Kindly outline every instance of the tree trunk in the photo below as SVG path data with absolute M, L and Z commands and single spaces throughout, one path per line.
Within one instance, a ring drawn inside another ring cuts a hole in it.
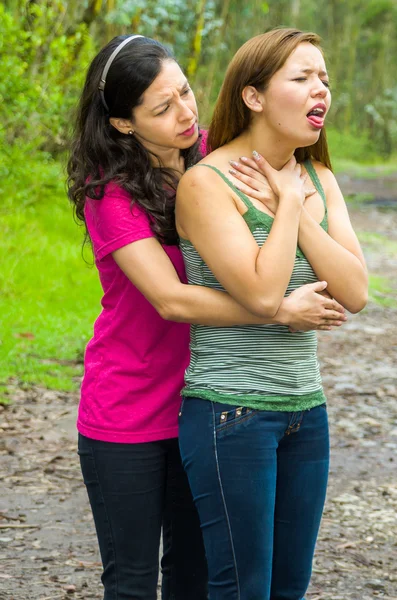
M 204 25 L 204 13 L 206 5 L 206 0 L 199 0 L 196 13 L 197 22 L 195 34 L 193 42 L 193 46 L 192 53 L 191 57 L 188 63 L 187 71 L 187 75 L 193 84 L 194 82 L 194 77 L 196 73 L 201 53 L 202 37 L 202 33 Z
M 213 53 L 212 59 L 207 70 L 206 83 L 204 90 L 203 99 L 201 105 L 201 112 L 203 116 L 204 122 L 209 122 L 210 117 L 209 112 L 213 87 L 217 66 L 219 63 L 219 57 L 217 53 Z M 222 10 L 220 18 L 222 23 L 214 40 L 214 48 L 219 45 L 220 40 L 224 38 L 228 23 L 228 17 L 230 5 L 230 0 L 224 0 L 222 6 Z

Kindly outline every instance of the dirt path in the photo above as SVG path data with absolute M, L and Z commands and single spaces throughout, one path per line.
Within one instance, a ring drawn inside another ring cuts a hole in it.
M 341 331 L 320 334 L 320 353 L 324 384 L 327 392 L 333 444 L 329 492 L 314 567 L 313 581 L 306 600 L 368 600 L 375 597 L 397 600 L 397 309 L 380 309 L 371 304 L 363 314 L 351 317 Z M 2 482 L 0 498 L 0 600 L 30 600 L 101 599 L 100 568 L 93 524 L 79 470 L 76 452 L 75 414 L 78 399 L 76 394 L 67 394 L 37 389 L 21 390 L 16 385 L 12 405 L 0 410 L 0 478 Z M 397 212 L 383 212 L 368 207 L 363 211 L 354 209 L 352 217 L 357 230 L 374 232 L 391 240 L 397 241 Z M 380 244 L 368 247 L 367 256 L 372 274 L 387 276 L 395 290 L 397 285 L 397 256 Z

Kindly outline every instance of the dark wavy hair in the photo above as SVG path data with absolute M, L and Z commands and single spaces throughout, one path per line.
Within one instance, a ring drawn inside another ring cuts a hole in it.
M 84 210 L 86 198 L 98 200 L 103 198 L 106 186 L 111 180 L 130 193 L 132 203 L 138 203 L 149 215 L 153 232 L 161 244 L 178 245 L 174 214 L 176 188 L 178 183 L 177 172 L 162 166 L 159 158 L 159 167 L 153 167 L 153 155 L 132 135 L 125 135 L 112 126 L 109 121 L 111 117 L 129 119 L 133 118 L 133 111 L 142 101 L 142 95 L 160 73 L 164 61 L 175 60 L 169 50 L 155 40 L 144 37 L 136 38 L 125 46 L 115 58 L 108 72 L 104 94 L 109 111 L 104 108 L 98 88 L 104 67 L 110 55 L 127 36 L 118 36 L 109 42 L 96 56 L 89 67 L 79 104 L 67 168 L 68 177 L 67 182 L 68 196 L 74 206 L 75 217 L 85 224 Z M 181 151 L 187 169 L 201 159 L 200 137 L 193 146 Z M 86 239 L 90 236 L 86 228 Z

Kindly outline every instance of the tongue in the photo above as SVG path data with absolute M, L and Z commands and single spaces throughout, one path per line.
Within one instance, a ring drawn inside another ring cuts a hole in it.
M 307 118 L 308 120 L 313 126 L 318 127 L 322 127 L 324 122 L 324 118 L 320 117 L 321 116 L 309 115 Z

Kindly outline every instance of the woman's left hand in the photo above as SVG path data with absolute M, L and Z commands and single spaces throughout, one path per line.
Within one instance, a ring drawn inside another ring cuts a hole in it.
M 268 182 L 266 176 L 261 172 L 258 164 L 252 159 L 242 157 L 237 161 L 230 161 L 231 169 L 228 171 L 240 182 L 236 187 L 250 198 L 258 200 L 262 203 L 275 215 L 278 205 L 278 199 Z

